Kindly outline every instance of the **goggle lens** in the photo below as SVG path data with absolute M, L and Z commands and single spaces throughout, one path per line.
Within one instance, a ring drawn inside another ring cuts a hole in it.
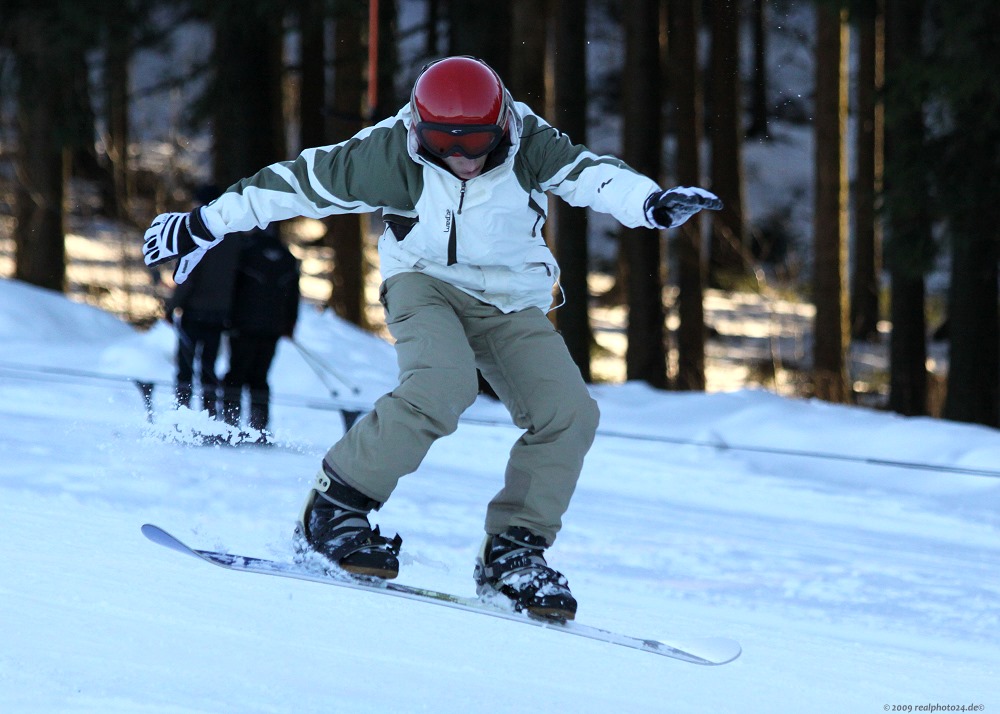
M 447 158 L 457 154 L 470 159 L 476 159 L 489 153 L 498 146 L 503 136 L 503 130 L 495 125 L 477 125 L 469 126 L 437 124 L 429 122 L 418 122 L 417 127 L 417 135 L 421 145 L 430 153 L 440 158 Z

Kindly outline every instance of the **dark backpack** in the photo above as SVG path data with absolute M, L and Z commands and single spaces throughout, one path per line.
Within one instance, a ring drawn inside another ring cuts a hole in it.
M 276 336 L 291 335 L 297 318 L 300 295 L 299 284 L 299 263 L 284 245 L 273 229 L 269 229 L 247 232 L 239 264 L 234 292 L 232 326 L 236 331 L 246 334 Z

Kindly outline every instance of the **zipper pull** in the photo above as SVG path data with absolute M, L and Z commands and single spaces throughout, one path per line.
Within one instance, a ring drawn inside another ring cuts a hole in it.
M 460 200 L 457 212 L 458 215 L 461 215 L 465 197 L 466 191 L 466 182 L 464 179 L 461 183 L 460 196 Z

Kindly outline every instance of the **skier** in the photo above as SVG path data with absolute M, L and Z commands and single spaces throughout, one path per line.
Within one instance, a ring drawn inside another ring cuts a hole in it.
M 224 379 L 223 412 L 225 421 L 239 429 L 241 422 L 241 405 L 244 386 L 249 391 L 250 407 L 248 426 L 261 432 L 255 443 L 268 444 L 270 436 L 268 431 L 270 394 L 268 375 L 280 337 L 292 338 L 297 319 L 300 294 L 298 261 L 282 242 L 276 227 L 270 226 L 244 234 L 239 242 L 244 244 L 240 256 L 234 292 L 231 330 L 229 334 L 230 350 L 230 368 Z
M 183 282 L 204 255 L 229 234 L 295 216 L 323 217 L 336 213 L 381 211 L 386 227 L 378 242 L 382 281 L 380 296 L 399 361 L 399 384 L 327 451 L 295 532 L 302 543 L 349 573 L 387 579 L 397 577 L 401 537 L 384 537 L 368 518 L 388 500 L 400 477 L 416 470 L 434 441 L 456 430 L 461 413 L 477 398 L 477 366 L 524 431 L 511 450 L 502 488 L 487 506 L 484 540 L 474 573 L 480 596 L 502 594 L 520 611 L 560 620 L 573 619 L 577 605 L 564 576 L 546 564 L 543 552 L 554 542 L 597 428 L 599 411 L 564 343 L 547 318 L 560 270 L 541 233 L 549 191 L 574 205 L 609 213 L 627 227 L 676 227 L 702 209 L 719 210 L 722 201 L 701 188 L 662 189 L 614 157 L 596 155 L 557 130 L 508 93 L 500 77 L 483 61 L 469 57 L 448 57 L 425 65 L 412 87 L 410 102 L 394 115 L 338 144 L 305 150 L 294 160 L 273 164 L 229 188 L 216 202 L 198 211 L 158 215 L 145 235 L 144 254 L 148 266 L 177 259 L 176 279 Z
M 240 250 L 238 242 L 234 241 L 209 256 L 199 274 L 177 286 L 165 304 L 164 316 L 166 321 L 174 326 L 177 334 L 175 400 L 177 406 L 190 407 L 194 390 L 193 385 L 196 363 L 200 364 L 199 376 L 202 392 L 202 407 L 211 418 L 219 418 L 218 403 L 221 385 L 215 370 L 215 366 L 223 334 L 228 329 L 233 303 L 233 293 Z M 222 192 L 213 185 L 203 185 L 195 190 L 194 197 L 198 206 L 207 205 Z M 174 315 L 179 309 L 181 313 L 179 319 Z

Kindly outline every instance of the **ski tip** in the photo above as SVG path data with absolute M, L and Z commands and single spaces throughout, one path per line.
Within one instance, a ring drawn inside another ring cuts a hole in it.
M 689 652 L 698 658 L 701 664 L 716 666 L 726 664 L 735 660 L 742 654 L 741 645 L 735 640 L 721 637 L 717 638 L 703 638 L 687 644 L 681 643 L 675 645 Z
M 727 645 L 728 649 L 724 656 L 716 659 L 711 663 L 714 665 L 719 665 L 726 664 L 735 660 L 740 657 L 742 653 L 742 649 L 738 642 L 729 640 Z
M 162 534 L 167 535 L 165 531 L 156 525 L 146 523 L 141 526 L 141 530 L 142 534 L 151 540 L 157 540 Z
M 182 552 L 190 552 L 190 548 L 179 540 L 161 528 L 155 525 L 146 523 L 141 526 L 141 531 L 144 536 L 151 541 L 160 545 Z

